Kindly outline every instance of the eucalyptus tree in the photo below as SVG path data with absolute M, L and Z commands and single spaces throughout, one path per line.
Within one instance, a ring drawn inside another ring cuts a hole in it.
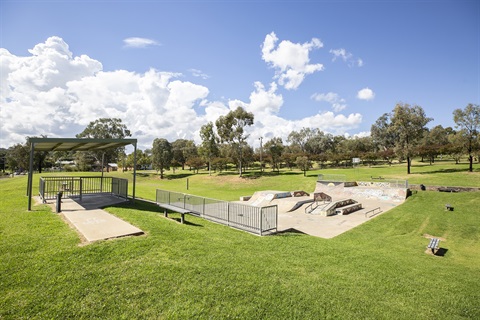
M 13 146 L 9 148 L 6 153 L 5 160 L 6 165 L 9 167 L 12 173 L 17 170 L 20 171 L 27 170 L 29 162 L 29 152 L 27 146 L 23 144 L 18 143 Z
M 278 172 L 279 170 L 279 162 L 280 164 L 282 154 L 285 147 L 284 147 L 282 139 L 278 137 L 274 137 L 268 141 L 264 144 L 264 149 L 269 157 L 270 157 L 272 164 L 272 168 L 273 172 L 276 168 Z
M 154 169 L 160 172 L 160 179 L 164 179 L 164 171 L 169 169 L 173 158 L 172 145 L 165 139 L 161 138 L 157 138 L 153 141 L 152 154 L 152 165 Z
M 311 166 L 311 162 L 308 158 L 307 156 L 299 156 L 301 157 L 297 157 L 296 162 L 297 167 L 304 172 L 304 176 L 306 176 L 306 171 L 308 171 L 309 170 Z
M 238 163 L 239 175 L 242 176 L 242 149 L 249 135 L 245 133 L 245 127 L 253 125 L 254 121 L 254 114 L 246 111 L 241 107 L 238 108 L 229 112 L 226 116 L 221 116 L 216 120 L 215 124 L 217 128 L 217 131 L 221 141 L 230 144 L 236 154 L 236 156 Z
M 450 156 L 455 160 L 456 164 L 460 163 L 461 157 L 467 152 L 466 147 L 468 145 L 468 141 L 466 137 L 466 135 L 464 135 L 462 131 L 458 131 L 460 132 L 455 132 L 448 135 L 448 139 L 449 143 L 447 148 L 446 153 Z
M 389 113 L 385 113 L 376 120 L 376 121 L 371 127 L 371 133 L 372 143 L 375 150 L 373 151 L 384 151 L 392 149 L 395 147 L 395 142 L 397 135 L 395 131 L 391 130 L 391 126 L 390 115 Z
M 463 109 L 456 109 L 453 113 L 454 117 L 454 121 L 459 129 L 460 128 L 463 135 L 467 139 L 467 144 L 466 148 L 468 153 L 469 159 L 469 171 L 472 172 L 473 170 L 473 156 L 474 150 L 479 148 L 479 144 L 478 139 L 480 127 L 480 105 L 469 104 Z
M 198 156 L 197 148 L 193 140 L 177 139 L 172 143 L 173 161 L 181 165 L 183 171 L 185 169 L 185 165 L 189 158 L 196 157 Z
M 214 131 L 214 126 L 212 122 L 209 122 L 201 127 L 200 131 L 200 135 L 202 142 L 198 150 L 200 155 L 205 158 L 208 163 L 209 176 L 211 173 L 212 159 L 218 156 L 219 154 L 218 142 L 218 138 Z
M 407 173 L 411 174 L 411 160 L 416 151 L 416 147 L 426 131 L 426 124 L 433 119 L 426 117 L 425 113 L 422 107 L 416 105 L 412 106 L 408 104 L 398 103 L 391 113 L 382 115 L 372 127 L 372 138 L 378 143 L 383 144 L 384 148 L 388 146 L 394 146 L 395 153 L 399 159 L 405 158 L 407 161 Z
M 447 130 L 440 125 L 438 125 L 431 129 L 426 131 L 425 132 L 418 147 L 418 153 L 422 158 L 427 157 L 430 164 L 434 163 L 437 156 L 441 154 L 445 154 L 447 150 L 449 143 L 448 138 L 448 134 Z
M 77 138 L 85 138 L 108 139 L 121 139 L 132 136 L 130 130 L 123 124 L 121 119 L 117 118 L 101 118 L 90 122 L 82 132 L 76 135 Z M 120 147 L 118 148 L 101 151 L 88 152 L 99 162 L 103 159 L 105 163 L 114 162 L 118 161 L 118 156 L 120 152 L 124 151 L 124 147 Z

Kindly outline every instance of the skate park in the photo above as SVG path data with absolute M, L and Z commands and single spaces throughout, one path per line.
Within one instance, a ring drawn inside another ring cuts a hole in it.
M 257 191 L 251 196 L 241 198 L 242 202 L 254 206 L 267 206 L 276 205 L 278 209 L 278 232 L 295 231 L 323 238 L 332 238 L 345 232 L 380 215 L 404 202 L 408 193 L 408 183 L 404 180 L 385 180 L 380 178 L 369 181 L 345 181 L 345 177 L 334 175 L 326 176 L 320 175 L 316 182 L 314 192 L 298 191 L 283 191 L 273 190 Z

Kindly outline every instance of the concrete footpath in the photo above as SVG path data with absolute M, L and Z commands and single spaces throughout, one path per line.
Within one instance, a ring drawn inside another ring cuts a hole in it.
M 70 225 L 74 227 L 81 236 L 87 242 L 91 242 L 108 239 L 134 235 L 140 235 L 144 233 L 142 230 L 99 208 L 125 202 L 125 199 L 119 198 L 114 196 L 101 194 L 103 195 L 91 195 L 83 196 L 81 200 L 68 198 L 62 199 L 61 208 L 61 214 Z M 53 212 L 56 212 L 56 200 L 50 200 L 46 203 L 51 207 Z

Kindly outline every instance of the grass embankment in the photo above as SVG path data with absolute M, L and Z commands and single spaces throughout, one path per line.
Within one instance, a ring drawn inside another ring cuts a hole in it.
M 147 235 L 99 242 L 82 246 L 76 233 L 45 205 L 35 206 L 31 212 L 26 212 L 25 177 L 0 180 L 0 318 L 102 318 L 178 318 L 313 319 L 317 318 L 428 319 L 480 319 L 480 210 L 479 193 L 418 192 L 401 205 L 338 237 L 327 240 L 297 233 L 260 237 L 193 217 L 186 226 L 164 218 L 155 206 L 140 202 L 134 207 L 110 207 L 108 211 L 143 229 Z M 190 176 L 189 193 L 230 200 L 264 189 L 293 190 L 297 189 L 312 190 L 316 176 L 304 178 L 299 172 L 293 174 L 241 180 L 234 176 L 209 177 L 205 175 Z M 137 193 L 149 199 L 157 188 L 186 192 L 185 177 L 161 181 L 150 176 L 138 178 Z M 446 252 L 444 258 L 424 254 L 428 240 L 424 235 L 432 235 L 444 238 L 440 245 Z M 453 212 L 445 211 L 443 205 L 448 202 L 456 208 Z M 373 171 L 375 176 L 388 174 Z

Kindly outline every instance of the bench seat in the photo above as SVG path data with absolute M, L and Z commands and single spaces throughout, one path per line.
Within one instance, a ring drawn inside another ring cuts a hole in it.
M 185 221 L 184 215 L 187 214 L 192 214 L 192 211 L 190 210 L 175 206 L 167 204 L 159 203 L 157 203 L 158 206 L 164 208 L 164 216 L 168 218 L 168 214 L 167 210 L 168 210 L 182 214 L 181 215 L 181 223 L 183 224 Z

